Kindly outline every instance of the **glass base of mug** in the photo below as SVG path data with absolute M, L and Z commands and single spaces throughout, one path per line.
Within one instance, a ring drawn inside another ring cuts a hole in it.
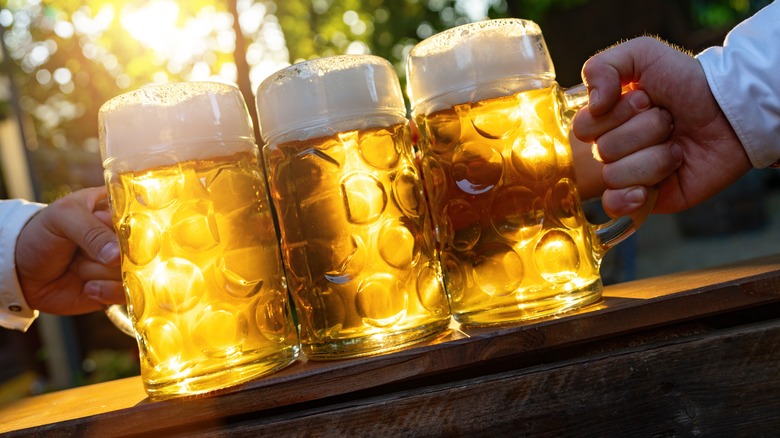
M 196 375 L 179 376 L 157 381 L 151 381 L 144 378 L 144 387 L 150 398 L 158 400 L 176 397 L 200 395 L 215 392 L 253 380 L 284 368 L 296 361 L 300 352 L 299 346 L 295 345 L 268 356 L 264 356 L 247 361 L 238 361 L 234 363 L 227 361 L 221 362 L 212 366 L 213 370 L 203 369 Z
M 450 317 L 427 324 L 402 331 L 387 333 L 377 333 L 359 337 L 343 339 L 334 339 L 327 342 L 312 344 L 302 343 L 301 348 L 308 359 L 317 361 L 334 360 L 360 357 L 389 352 L 431 339 L 443 333 L 450 323 Z
M 471 312 L 458 312 L 453 308 L 453 318 L 465 328 L 507 324 L 531 320 L 556 315 L 572 311 L 594 303 L 601 299 L 603 288 L 601 278 L 585 286 L 575 290 L 543 297 L 513 305 L 482 309 Z

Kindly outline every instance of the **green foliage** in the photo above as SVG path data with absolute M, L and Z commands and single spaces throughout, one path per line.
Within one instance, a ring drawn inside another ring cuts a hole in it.
M 97 115 L 100 105 L 111 97 L 153 82 L 203 78 L 194 73 L 205 65 L 214 77 L 224 66 L 243 65 L 233 57 L 249 60 L 250 70 L 267 60 L 271 51 L 268 35 L 261 30 L 277 23 L 283 34 L 289 62 L 345 53 L 370 53 L 386 58 L 395 66 L 403 85 L 405 81 L 404 59 L 411 47 L 425 37 L 468 21 L 512 15 L 543 22 L 548 14 L 597 0 L 485 0 L 486 9 L 474 13 L 473 6 L 483 4 L 472 0 L 143 0 L 131 2 L 120 0 L 6 0 L 0 8 L 5 34 L 3 40 L 8 50 L 2 74 L 12 79 L 19 92 L 25 125 L 34 127 L 26 134 L 40 181 L 39 199 L 47 201 L 82 186 L 99 184 L 101 180 L 97 141 Z M 685 0 L 685 4 L 700 26 L 729 26 L 765 5 L 769 0 Z M 125 20 L 130 12 L 173 5 L 176 9 L 176 20 L 165 26 L 176 26 L 180 32 L 165 34 L 157 23 L 141 23 L 142 33 L 131 33 Z M 253 47 L 252 55 L 233 51 L 243 45 L 218 46 L 219 42 L 236 37 L 230 23 L 225 27 L 224 21 L 239 20 L 252 8 L 261 8 L 264 13 L 257 28 L 239 36 L 245 47 Z M 0 118 L 9 112 L 8 93 L 0 93 Z M 260 78 L 254 74 L 255 87 Z
M 701 0 L 691 2 L 691 8 L 698 25 L 702 28 L 715 28 L 730 27 L 739 21 L 744 19 L 769 3 L 769 0 L 713 0 L 705 1 Z

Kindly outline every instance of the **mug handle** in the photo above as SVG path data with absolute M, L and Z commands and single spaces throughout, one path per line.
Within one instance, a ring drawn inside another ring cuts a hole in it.
M 115 304 L 106 307 L 104 310 L 108 318 L 119 330 L 128 335 L 135 338 L 136 336 L 136 332 L 133 327 L 133 325 L 128 315 L 126 306 Z
M 647 188 L 648 192 L 648 199 L 641 208 L 629 215 L 612 219 L 602 224 L 591 224 L 598 244 L 599 253 L 602 257 L 607 251 L 633 234 L 646 219 L 652 211 L 658 195 L 658 187 L 652 186 Z M 588 93 L 585 84 L 580 84 L 563 90 L 563 115 L 566 122 L 570 123 L 577 111 L 588 103 Z

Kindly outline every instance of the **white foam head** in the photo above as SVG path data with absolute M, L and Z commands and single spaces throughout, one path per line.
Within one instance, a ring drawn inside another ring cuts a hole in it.
M 285 141 L 309 139 L 347 130 L 381 126 L 405 120 L 406 109 L 398 77 L 390 62 L 380 57 L 369 55 L 342 55 L 321 58 L 303 62 L 282 69 L 270 76 L 259 85 L 256 95 L 256 100 L 261 136 L 265 142 L 272 142 L 282 135 Z
M 407 91 L 413 112 L 418 112 L 424 103 L 426 107 L 425 113 L 444 107 L 514 93 L 533 86 L 534 82 L 550 82 L 555 80 L 554 68 L 539 26 L 531 21 L 519 19 L 494 19 L 467 24 L 441 32 L 418 43 L 410 52 L 407 62 Z M 429 104 L 435 100 L 434 108 Z
M 247 149 L 256 148 L 251 121 L 243 97 L 237 88 L 227 84 L 211 82 L 180 82 L 146 87 L 120 95 L 106 102 L 99 111 L 99 131 L 101 155 L 106 168 L 114 163 L 121 163 L 126 170 L 140 170 L 187 160 L 210 158 L 227 155 Z

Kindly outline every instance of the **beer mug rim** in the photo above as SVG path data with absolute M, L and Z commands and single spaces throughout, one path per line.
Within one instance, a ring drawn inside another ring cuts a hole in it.
M 516 18 L 504 18 L 479 21 L 458 26 L 438 33 L 416 44 L 409 53 L 406 64 L 407 78 L 407 92 L 413 113 L 419 112 L 422 105 L 445 98 L 445 102 L 438 102 L 437 107 L 446 106 L 472 101 L 476 98 L 496 97 L 536 87 L 548 86 L 555 81 L 555 71 L 540 26 L 531 20 Z
M 294 133 L 298 140 L 305 140 L 350 124 L 357 119 L 368 119 L 373 116 L 406 118 L 406 107 L 396 71 L 390 62 L 376 55 L 333 55 L 300 62 L 279 70 L 261 82 L 257 89 L 256 100 L 260 132 L 264 142 L 272 142 L 279 137 Z
M 450 50 L 454 44 L 474 34 L 478 34 L 487 31 L 499 30 L 507 32 L 507 36 L 516 37 L 527 36 L 542 35 L 542 31 L 538 24 L 531 20 L 519 18 L 500 18 L 478 21 L 457 26 L 435 34 L 417 43 L 409 52 L 409 56 L 423 56 L 446 50 Z
M 98 113 L 100 151 L 104 168 L 117 161 L 130 160 L 148 161 L 148 157 L 162 155 L 167 152 L 186 151 L 193 159 L 219 156 L 256 147 L 252 122 L 240 90 L 232 84 L 209 81 L 185 81 L 150 85 L 115 96 L 102 105 Z

